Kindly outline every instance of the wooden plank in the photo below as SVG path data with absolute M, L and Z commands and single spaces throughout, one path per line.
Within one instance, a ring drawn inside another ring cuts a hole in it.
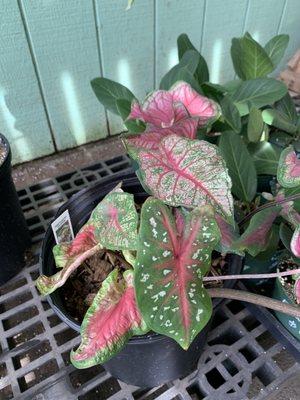
M 289 34 L 290 38 L 289 43 L 287 50 L 283 59 L 279 65 L 276 71 L 278 74 L 282 70 L 286 68 L 287 61 L 293 56 L 296 50 L 300 48 L 300 33 L 299 29 L 300 13 L 300 7 L 299 0 L 286 0 L 286 4 L 282 17 L 280 25 L 278 29 L 278 33 L 284 33 Z
M 286 0 L 262 0 L 250 0 L 249 5 L 245 22 L 244 32 L 248 31 L 260 44 L 265 45 L 267 41 L 277 34 L 278 28 L 280 23 Z
M 189 37 L 197 49 L 200 49 L 202 32 L 203 20 L 205 5 L 205 0 L 189 0 L 187 3 L 180 0 L 166 1 L 157 1 L 156 16 L 156 87 L 158 87 L 161 79 L 168 70 L 178 62 L 177 49 L 177 37 L 182 33 L 186 33 Z
M 28 46 L 24 29 L 18 7 L 17 2 L 9 0 L 2 0 L 0 12 L 0 51 L 1 55 L 0 60 L 0 132 L 4 134 L 10 142 L 12 148 L 13 158 L 13 163 L 19 163 L 54 152 L 54 148 L 42 101 L 40 92 Z
M 207 60 L 210 72 L 210 80 L 215 83 L 224 83 L 229 80 L 233 79 L 234 75 L 230 54 L 231 40 L 234 37 L 239 37 L 242 35 L 247 8 L 247 1 L 239 0 L 209 0 L 207 3 L 204 24 L 201 53 Z
M 154 52 L 153 48 L 154 40 L 154 4 L 153 0 L 137 0 L 129 11 L 125 11 L 127 1 L 120 1 L 102 0 L 96 0 L 96 7 L 98 20 L 103 68 L 103 75 L 108 78 L 117 81 L 126 86 L 137 96 L 142 100 L 148 92 L 153 90 Z M 119 132 L 124 128 L 119 117 L 109 114 L 110 132 L 114 134 Z
M 72 147 L 105 137 L 107 134 L 106 117 L 103 107 L 99 104 L 90 87 L 90 79 L 100 75 L 100 69 L 97 45 L 97 38 L 93 5 L 93 1 L 70 0 L 66 1 L 54 0 L 49 1 L 41 0 L 21 0 L 28 29 L 30 35 L 47 107 L 57 146 L 60 150 Z

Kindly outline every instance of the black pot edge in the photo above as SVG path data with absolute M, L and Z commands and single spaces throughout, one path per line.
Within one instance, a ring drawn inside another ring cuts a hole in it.
M 99 185 L 104 186 L 108 185 L 115 186 L 120 181 L 134 182 L 140 184 L 134 172 L 130 168 L 127 170 L 115 175 L 106 177 L 88 188 L 83 189 L 71 196 L 71 198 L 58 209 L 52 221 L 54 220 L 71 205 L 78 204 L 78 198 L 83 195 L 87 195 L 92 190 L 97 190 Z M 49 304 L 62 321 L 63 321 L 72 329 L 80 333 L 81 325 L 70 315 L 64 312 L 54 304 L 50 293 L 46 298 Z M 138 344 L 136 343 L 144 344 L 151 336 L 151 340 L 162 340 L 164 336 L 157 333 L 151 332 L 141 336 L 137 335 L 132 337 L 127 344 Z M 43 256 L 46 250 L 46 238 L 52 234 L 51 222 L 45 234 L 40 255 L 40 266 L 39 270 L 41 275 L 43 272 Z M 243 257 L 233 254 L 229 254 L 228 256 L 237 262 L 234 270 L 234 274 L 240 273 L 242 269 L 244 261 Z M 221 298 L 213 298 L 213 309 L 215 310 L 226 300 Z M 236 285 L 236 280 L 226 280 L 224 283 L 224 288 L 232 288 Z M 127 172 L 132 171 L 129 176 Z
M 0 137 L 3 141 L 5 144 L 7 148 L 7 153 L 4 160 L 0 166 L 0 179 L 4 174 L 8 173 L 11 168 L 11 161 L 12 157 L 11 148 L 9 143 L 7 139 L 4 135 L 0 133 Z

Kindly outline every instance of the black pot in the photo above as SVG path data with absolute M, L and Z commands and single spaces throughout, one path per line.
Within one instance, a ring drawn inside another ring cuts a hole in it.
M 183 350 L 173 339 L 156 333 L 150 333 L 146 335 L 133 337 L 121 352 L 104 364 L 105 369 L 115 377 L 129 384 L 142 387 L 153 387 L 186 375 L 194 370 L 206 340 L 210 324 L 208 324 L 195 339 L 187 351 Z M 86 221 L 87 221 L 92 211 L 102 198 L 115 187 L 119 181 L 123 181 L 122 189 L 127 192 L 134 194 L 137 203 L 144 201 L 148 195 L 144 191 L 134 173 L 125 176 L 121 175 L 106 178 L 91 188 L 85 189 L 76 194 L 58 210 L 56 217 L 68 208 L 75 234 Z M 42 248 L 41 261 L 41 273 L 49 276 L 55 273 L 56 269 L 52 252 L 55 241 L 50 227 L 46 233 Z M 76 331 L 80 332 L 80 325 L 67 311 L 62 301 L 62 295 L 63 287 L 48 296 L 49 303 L 58 316 L 69 326 Z M 232 255 L 230 259 L 230 273 L 237 274 L 241 272 L 242 261 L 240 257 Z M 213 299 L 214 308 L 220 305 L 223 299 Z M 234 281 L 225 281 L 225 288 L 234 286 Z
M 19 270 L 25 265 L 24 254 L 25 250 L 30 244 L 30 236 L 23 213 L 21 208 L 16 190 L 11 175 L 11 150 L 8 142 L 4 136 L 0 134 L 0 141 L 4 142 L 7 150 L 7 154 L 3 162 L 0 166 L 0 261 L 0 286 L 6 282 L 19 272 Z

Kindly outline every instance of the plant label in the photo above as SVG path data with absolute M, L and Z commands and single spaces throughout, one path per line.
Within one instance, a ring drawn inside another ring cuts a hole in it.
M 70 211 L 66 210 L 56 219 L 55 219 L 51 225 L 56 242 L 58 244 L 65 242 L 71 242 L 74 238 L 74 234 L 71 221 L 70 218 L 69 212 Z

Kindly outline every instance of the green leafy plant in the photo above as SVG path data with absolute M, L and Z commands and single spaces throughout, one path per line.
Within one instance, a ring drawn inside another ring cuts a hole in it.
M 77 368 L 85 368 L 106 361 L 122 348 L 132 335 L 142 334 L 150 330 L 169 336 L 186 349 L 212 317 L 212 297 L 233 298 L 248 301 L 298 316 L 300 310 L 295 306 L 237 290 L 204 287 L 204 282 L 220 280 L 255 277 L 243 275 L 210 276 L 212 251 L 235 253 L 242 256 L 247 253 L 254 257 L 265 253 L 274 239 L 274 222 L 280 220 L 286 244 L 295 257 L 300 257 L 300 217 L 297 209 L 300 196 L 300 161 L 295 150 L 299 131 L 299 119 L 284 84 L 268 76 L 280 61 L 287 43 L 287 35 L 280 35 L 272 39 L 263 47 L 247 33 L 244 37 L 233 39 L 231 52 L 234 67 L 239 79 L 222 85 L 210 83 L 208 68 L 203 57 L 184 34 L 178 37 L 178 50 L 179 62 L 162 79 L 158 90 L 150 93 L 142 103 L 124 86 L 102 77 L 92 80 L 92 87 L 98 99 L 107 109 L 121 117 L 129 131 L 121 137 L 129 155 L 134 161 L 138 178 L 149 196 L 138 213 L 132 194 L 124 193 L 119 185 L 100 202 L 72 242 L 59 244 L 53 250 L 55 261 L 59 271 L 51 277 L 40 276 L 36 284 L 43 295 L 49 294 L 62 285 L 66 280 L 88 257 L 104 250 L 121 252 L 128 267 L 125 272 L 115 268 L 103 282 L 82 323 L 81 334 L 82 341 L 78 349 L 71 354 L 71 361 Z M 278 178 L 271 193 L 258 194 L 259 177 L 265 173 Z M 291 275 L 295 270 L 267 276 Z M 283 148 L 278 142 L 283 136 L 286 140 Z M 298 280 L 295 289 L 298 297 L 300 291 Z

